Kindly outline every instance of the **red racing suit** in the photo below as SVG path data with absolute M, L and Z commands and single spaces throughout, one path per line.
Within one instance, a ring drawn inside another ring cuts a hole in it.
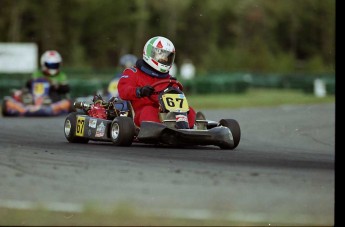
M 119 81 L 118 85 L 118 89 L 119 97 L 124 100 L 130 100 L 135 113 L 134 120 L 135 124 L 140 127 L 142 121 L 147 121 L 160 122 L 159 117 L 159 110 L 158 95 L 155 94 L 150 97 L 143 97 L 139 98 L 136 93 L 138 87 L 142 87 L 147 85 L 151 85 L 156 82 L 163 79 L 167 79 L 172 76 L 168 75 L 164 78 L 160 78 L 149 75 L 134 66 L 135 67 L 125 69 L 122 76 Z M 193 108 L 189 107 L 188 118 L 190 128 L 194 128 L 195 116 L 196 114 Z M 164 89 L 167 84 L 159 84 L 154 90 L 160 90 Z

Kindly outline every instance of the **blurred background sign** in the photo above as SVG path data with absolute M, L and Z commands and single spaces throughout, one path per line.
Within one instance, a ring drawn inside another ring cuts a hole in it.
M 34 43 L 0 43 L 0 73 L 31 73 L 37 69 L 38 49 L 37 45 Z

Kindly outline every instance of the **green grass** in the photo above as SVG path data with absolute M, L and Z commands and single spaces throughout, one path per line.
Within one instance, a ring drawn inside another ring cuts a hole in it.
M 188 95 L 187 93 L 187 98 L 189 105 L 196 109 L 211 109 L 232 108 L 255 107 L 259 107 L 276 106 L 290 104 L 310 104 L 331 103 L 335 103 L 335 96 L 331 95 L 321 98 L 317 97 L 312 94 L 307 94 L 297 90 L 268 89 L 249 89 L 246 93 L 242 94 L 220 94 L 198 95 Z
M 94 209 L 82 211 L 83 212 L 59 212 L 49 211 L 42 208 L 38 208 L 26 210 L 16 209 L 0 208 L 0 225 L 3 226 L 210 226 L 249 225 L 262 225 L 265 223 L 253 223 L 245 221 L 235 221 L 223 220 L 218 218 L 205 220 L 201 219 L 173 218 L 157 216 L 153 214 L 138 214 L 134 209 L 123 206 L 115 209 L 109 212 L 101 212 Z

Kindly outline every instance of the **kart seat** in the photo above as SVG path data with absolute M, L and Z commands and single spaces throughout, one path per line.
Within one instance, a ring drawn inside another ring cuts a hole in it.
M 128 100 L 126 101 L 127 105 L 128 113 L 128 117 L 131 117 L 133 120 L 134 122 L 134 119 L 135 113 L 132 105 L 130 101 Z

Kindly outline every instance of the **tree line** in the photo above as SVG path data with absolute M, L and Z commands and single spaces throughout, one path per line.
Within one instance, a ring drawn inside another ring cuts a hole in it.
M 157 35 L 168 37 L 174 44 L 176 49 L 176 57 L 175 61 L 178 66 L 188 59 L 192 61 L 199 72 L 223 71 L 232 72 L 245 71 L 261 73 L 335 73 L 335 0 L 0 0 L 0 42 L 34 42 L 38 44 L 40 53 L 48 49 L 56 49 L 62 54 L 65 66 L 89 69 L 116 67 L 121 54 L 131 53 L 141 57 L 144 43 L 150 38 Z

